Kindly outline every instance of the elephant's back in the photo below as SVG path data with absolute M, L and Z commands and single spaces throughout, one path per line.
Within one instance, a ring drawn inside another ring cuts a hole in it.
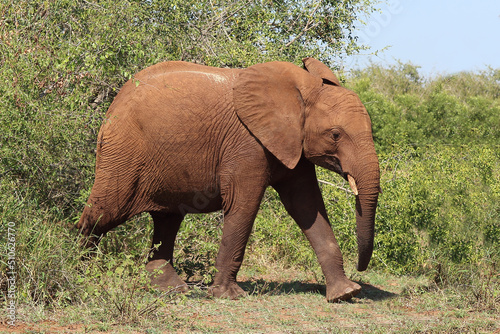
M 143 70 L 138 73 L 124 85 L 108 110 L 107 118 L 119 118 L 134 122 L 140 123 L 147 119 L 152 119 L 167 121 L 177 127 L 182 123 L 188 122 L 193 123 L 196 119 L 211 118 L 231 107 L 232 103 L 232 88 L 238 70 L 216 68 L 179 61 L 171 61 L 157 64 Z
M 204 76 L 209 83 L 220 84 L 233 80 L 238 71 L 230 68 L 218 68 L 181 61 L 168 61 L 153 65 L 137 73 L 133 78 L 149 83 L 164 77 L 167 78 L 177 75 L 184 76 L 192 76 L 202 81 Z

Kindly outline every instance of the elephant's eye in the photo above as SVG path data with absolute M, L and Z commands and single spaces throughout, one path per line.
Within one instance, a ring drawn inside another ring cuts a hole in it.
M 334 141 L 336 141 L 336 142 L 340 140 L 341 136 L 341 132 L 338 130 L 333 130 L 331 135 Z

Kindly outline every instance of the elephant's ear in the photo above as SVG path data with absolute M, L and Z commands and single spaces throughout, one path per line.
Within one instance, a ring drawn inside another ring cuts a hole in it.
M 305 69 L 312 74 L 319 77 L 323 79 L 323 82 L 337 86 L 341 86 L 340 82 L 328 66 L 317 60 L 309 57 L 302 60 Z
M 278 62 L 270 62 L 249 67 L 240 71 L 233 90 L 233 98 L 236 113 L 242 122 L 249 130 L 262 144 L 266 148 L 287 167 L 291 169 L 295 168 L 302 154 L 303 131 L 305 104 L 300 88 L 304 83 L 303 76 L 313 77 L 302 69 L 290 63 Z

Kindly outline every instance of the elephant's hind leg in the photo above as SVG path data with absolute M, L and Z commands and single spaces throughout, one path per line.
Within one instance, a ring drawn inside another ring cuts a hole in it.
M 119 215 L 103 208 L 103 207 L 98 204 L 94 204 L 89 200 L 84 209 L 80 219 L 76 227 L 80 232 L 82 236 L 80 240 L 81 245 L 86 248 L 91 248 L 96 247 L 101 237 L 113 228 L 124 222 L 128 217 Z
M 127 177 L 122 178 L 114 175 L 110 176 L 110 173 L 100 168 L 96 173 L 96 178 L 90 195 L 77 226 L 83 236 L 82 241 L 83 246 L 90 247 L 95 247 L 102 236 L 112 229 L 120 225 L 133 216 L 144 211 L 144 203 L 137 203 L 135 198 L 137 178 Z
M 164 291 L 187 291 L 188 288 L 186 284 L 177 274 L 173 266 L 173 254 L 175 239 L 181 223 L 184 217 L 179 214 L 168 214 L 156 212 L 150 212 L 154 223 L 154 229 L 152 247 L 159 247 L 154 250 L 151 258 L 146 267 L 147 271 L 151 273 L 151 284 Z

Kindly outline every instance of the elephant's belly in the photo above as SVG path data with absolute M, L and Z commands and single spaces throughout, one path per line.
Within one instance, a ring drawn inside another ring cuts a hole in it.
M 197 148 L 193 153 L 189 154 L 172 153 L 164 159 L 163 163 L 155 163 L 145 170 L 155 171 L 142 175 L 141 179 L 144 180 L 144 190 L 149 193 L 147 197 L 151 199 L 153 207 L 157 210 L 172 212 L 189 213 L 203 213 L 216 211 L 221 209 L 222 202 L 215 163 L 209 159 L 197 155 L 201 149 Z M 214 156 L 207 153 L 205 156 Z
M 155 210 L 169 212 L 174 212 L 183 214 L 194 213 L 206 213 L 216 211 L 222 209 L 222 201 L 220 193 L 218 189 L 214 190 L 207 189 L 203 190 L 191 192 L 173 192 L 165 190 L 159 192 L 154 196 L 152 205 Z

